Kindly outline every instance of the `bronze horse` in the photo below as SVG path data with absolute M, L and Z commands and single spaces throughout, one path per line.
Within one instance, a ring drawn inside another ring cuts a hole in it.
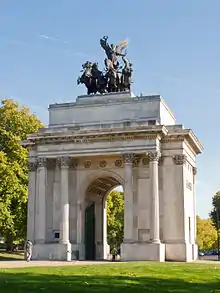
M 82 65 L 83 69 L 83 73 L 81 77 L 78 78 L 77 83 L 78 84 L 85 84 L 85 85 L 87 89 L 87 93 L 88 95 L 92 94 L 96 94 L 98 92 L 102 94 L 106 92 L 105 90 L 107 83 L 107 79 L 103 74 L 98 68 L 98 64 L 87 61 L 87 62 Z

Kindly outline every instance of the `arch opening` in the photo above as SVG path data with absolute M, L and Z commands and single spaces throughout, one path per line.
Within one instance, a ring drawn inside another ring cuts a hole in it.
M 90 183 L 86 190 L 86 199 L 87 205 L 85 211 L 85 258 L 88 260 L 100 260 L 109 259 L 112 248 L 115 247 L 118 251 L 120 247 L 119 239 L 123 239 L 123 227 L 118 228 L 118 220 L 124 220 L 124 209 L 123 187 L 119 181 L 119 180 L 112 176 L 106 176 L 104 177 L 97 178 Z M 121 210 L 117 212 L 119 201 Z

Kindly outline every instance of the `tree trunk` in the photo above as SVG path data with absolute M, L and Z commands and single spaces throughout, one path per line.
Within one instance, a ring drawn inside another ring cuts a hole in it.
M 9 232 L 7 232 L 6 235 L 6 250 L 9 251 L 13 251 L 13 235 Z

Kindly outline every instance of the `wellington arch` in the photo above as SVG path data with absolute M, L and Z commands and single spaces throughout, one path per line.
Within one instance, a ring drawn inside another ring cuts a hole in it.
M 28 225 L 27 238 L 33 242 L 33 259 L 73 260 L 98 259 L 107 259 L 109 255 L 109 249 L 106 239 L 106 218 L 105 199 L 110 190 L 118 185 L 122 185 L 124 190 L 124 238 L 121 248 L 121 259 L 125 261 L 135 260 L 170 261 L 192 261 L 197 259 L 195 186 L 196 174 L 196 155 L 202 153 L 202 146 L 191 129 L 186 129 L 180 124 L 176 124 L 174 116 L 161 96 L 136 96 L 127 91 L 109 94 L 77 97 L 76 102 L 69 103 L 55 104 L 49 106 L 49 124 L 47 128 L 41 129 L 35 134 L 30 135 L 22 144 L 29 149 L 29 186 L 28 209 Z

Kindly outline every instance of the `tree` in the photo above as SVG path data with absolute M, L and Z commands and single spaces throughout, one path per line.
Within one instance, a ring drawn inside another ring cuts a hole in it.
M 201 219 L 198 215 L 197 218 L 197 243 L 200 249 L 208 250 L 213 248 L 216 246 L 217 236 L 217 232 L 211 219 Z
M 210 217 L 214 224 L 217 230 L 220 229 L 220 191 L 218 191 L 212 198 L 212 205 L 213 207 L 210 213 Z
M 18 103 L 17 103 L 11 99 L 5 99 L 1 101 L 0 112 L 0 193 L 0 207 L 1 211 L 0 218 L 0 233 L 6 237 L 6 241 L 9 249 L 11 248 L 13 239 L 16 238 L 24 238 L 26 233 L 27 196 L 28 178 L 28 169 L 27 165 L 28 157 L 28 151 L 20 145 L 20 141 L 26 139 L 28 134 L 36 132 L 39 128 L 43 126 L 38 118 L 33 113 L 32 115 L 27 107 L 19 107 Z
M 108 195 L 107 200 L 107 240 L 110 245 L 111 249 L 114 245 L 118 246 L 123 242 L 124 222 L 124 196 L 122 192 L 119 192 L 115 190 L 114 190 Z

